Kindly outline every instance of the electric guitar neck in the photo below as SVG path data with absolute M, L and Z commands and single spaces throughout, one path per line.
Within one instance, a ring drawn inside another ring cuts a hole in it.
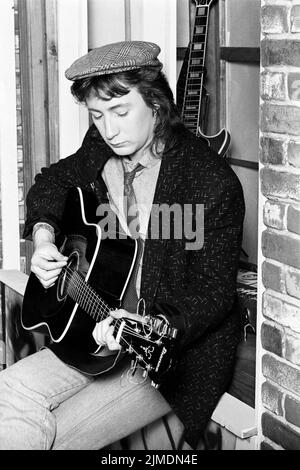
M 178 102 L 181 109 L 181 118 L 187 128 L 192 132 L 205 139 L 212 148 L 222 157 L 224 157 L 230 143 L 230 136 L 228 132 L 225 128 L 221 129 L 217 134 L 209 136 L 205 135 L 203 131 L 206 118 L 208 102 L 208 96 L 204 87 L 205 69 L 205 64 L 210 7 L 213 0 L 208 1 L 202 0 L 195 0 L 196 6 L 196 10 L 192 38 L 185 57 L 183 67 L 186 71 L 183 98 L 179 98 Z

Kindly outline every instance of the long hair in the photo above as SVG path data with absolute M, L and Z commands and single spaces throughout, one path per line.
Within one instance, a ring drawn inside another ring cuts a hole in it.
M 76 80 L 71 87 L 71 93 L 79 103 L 85 103 L 86 98 L 92 94 L 99 98 L 108 100 L 114 97 L 118 97 L 128 94 L 133 87 L 140 93 L 146 105 L 156 113 L 156 120 L 153 139 L 151 143 L 151 149 L 155 155 L 159 155 L 162 141 L 164 144 L 164 152 L 174 149 L 180 141 L 180 136 L 184 128 L 179 116 L 177 108 L 174 102 L 173 94 L 165 75 L 155 67 L 148 67 L 117 73 L 90 77 L 82 79 Z

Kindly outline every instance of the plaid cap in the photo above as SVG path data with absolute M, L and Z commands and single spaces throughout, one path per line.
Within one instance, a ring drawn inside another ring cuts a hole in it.
M 162 63 L 156 58 L 161 50 L 159 46 L 154 43 L 142 41 L 123 41 L 109 44 L 93 49 L 87 54 L 78 59 L 66 70 L 65 75 L 68 80 L 75 80 L 95 76 L 126 71 L 140 68 L 144 66 L 156 66 L 162 69 Z

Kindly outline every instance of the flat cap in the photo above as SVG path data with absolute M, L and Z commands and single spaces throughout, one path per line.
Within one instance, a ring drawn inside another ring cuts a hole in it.
M 161 69 L 163 64 L 157 58 L 161 49 L 157 44 L 143 41 L 123 41 L 109 44 L 93 49 L 87 54 L 78 59 L 66 70 L 65 74 L 66 78 L 73 81 L 79 79 L 113 73 L 123 72 L 140 68 L 144 66 L 155 66 Z

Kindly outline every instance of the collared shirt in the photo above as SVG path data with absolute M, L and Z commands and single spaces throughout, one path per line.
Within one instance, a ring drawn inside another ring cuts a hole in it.
M 137 172 L 132 183 L 138 207 L 140 228 L 140 236 L 145 241 L 153 200 L 157 181 L 160 169 L 161 159 L 148 154 L 145 154 L 138 163 L 144 166 L 142 170 Z M 129 234 L 126 217 L 124 210 L 124 172 L 121 158 L 117 157 L 113 157 L 108 160 L 103 169 L 102 173 L 102 177 L 108 189 L 108 196 L 111 208 L 118 217 L 120 223 L 127 234 Z M 127 171 L 133 170 L 138 164 L 133 162 L 128 158 L 123 156 L 123 162 Z M 141 273 L 143 256 L 141 256 L 139 270 L 137 276 L 137 288 L 138 298 L 140 293 Z

